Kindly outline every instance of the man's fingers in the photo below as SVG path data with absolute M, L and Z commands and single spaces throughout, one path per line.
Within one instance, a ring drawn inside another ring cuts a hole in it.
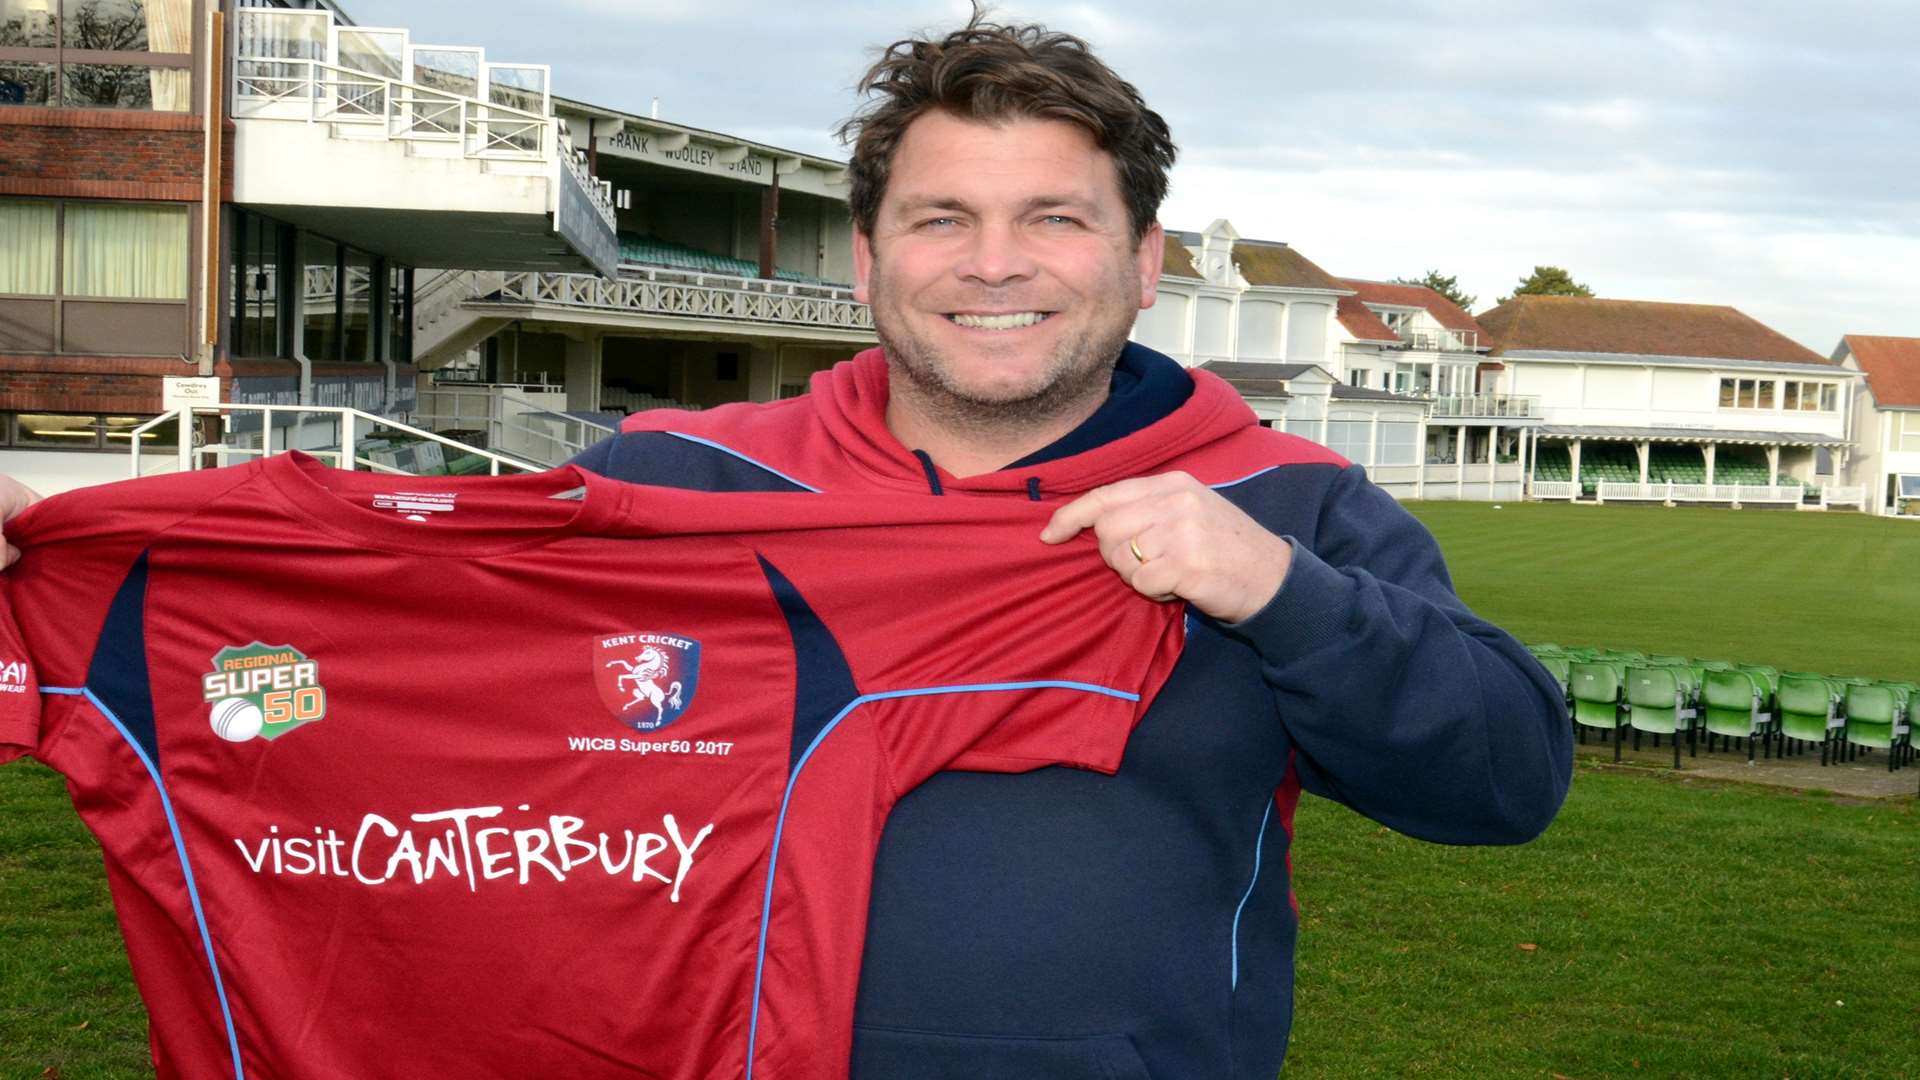
M 1187 474 L 1176 472 L 1149 477 L 1131 478 L 1093 489 L 1056 510 L 1041 534 L 1041 539 L 1048 543 L 1060 543 L 1098 522 L 1105 528 L 1105 517 L 1116 509 L 1148 499 L 1155 495 L 1193 482 Z
M 9 476 L 0 475 L 0 522 L 8 520 L 42 498 L 37 492 Z M 20 557 L 19 551 L 12 545 L 4 543 L 4 537 L 0 535 L 0 570 L 10 565 Z

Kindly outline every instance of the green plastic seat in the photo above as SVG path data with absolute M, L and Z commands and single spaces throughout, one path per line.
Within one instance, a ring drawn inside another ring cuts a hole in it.
M 1680 768 L 1680 736 L 1685 733 L 1691 751 L 1697 755 L 1694 697 L 1695 684 L 1691 670 L 1683 665 L 1634 665 L 1627 670 L 1626 689 L 1628 722 L 1635 732 L 1636 748 L 1641 733 L 1670 736 L 1673 744 L 1674 768 Z
M 1625 674 L 1624 666 L 1612 662 L 1595 660 L 1575 662 L 1570 665 L 1569 686 L 1573 708 L 1573 718 L 1577 731 L 1592 728 L 1610 732 L 1615 745 L 1615 761 L 1621 760 L 1620 733 L 1626 722 L 1621 706 Z
M 1781 732 L 1784 737 L 1799 740 L 1803 743 L 1819 742 L 1821 748 L 1822 765 L 1828 764 L 1842 723 L 1837 719 L 1838 688 L 1823 676 L 1814 673 L 1790 672 L 1779 676 L 1776 694 Z
M 1759 739 L 1766 755 L 1770 757 L 1773 720 L 1770 708 L 1771 689 L 1764 689 L 1758 674 L 1723 668 L 1707 671 L 1702 682 L 1701 701 L 1702 725 L 1710 740 L 1715 734 L 1727 739 L 1745 739 L 1750 762 L 1754 759 L 1755 738 Z
M 1845 691 L 1844 739 L 1849 746 L 1887 751 L 1889 772 L 1903 765 L 1911 739 L 1907 713 L 1908 699 L 1904 690 L 1892 686 L 1848 684 Z

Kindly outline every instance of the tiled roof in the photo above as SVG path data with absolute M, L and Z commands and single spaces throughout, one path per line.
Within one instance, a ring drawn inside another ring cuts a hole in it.
M 1358 296 L 1343 296 L 1338 299 L 1337 314 L 1343 327 L 1358 341 L 1400 344 L 1400 338 L 1365 305 Z
M 1514 297 L 1477 318 L 1497 356 L 1518 349 L 1682 357 L 1832 365 L 1831 361 L 1729 306 L 1572 297 L 1527 295 Z
M 1269 398 L 1287 398 L 1291 396 L 1286 382 L 1315 367 L 1311 364 L 1244 361 L 1211 361 L 1201 365 L 1202 369 L 1220 377 L 1236 390 L 1246 396 Z
M 1875 403 L 1881 406 L 1920 407 L 1920 338 L 1859 335 L 1846 335 L 1843 339 L 1843 350 L 1850 351 L 1864 372 Z
M 1485 337 L 1480 324 L 1466 311 L 1434 290 L 1425 286 L 1384 283 L 1362 279 L 1342 278 L 1341 283 L 1357 291 L 1359 301 L 1367 303 L 1425 308 L 1443 327 L 1452 330 L 1472 332 L 1484 343 Z
M 1165 235 L 1165 245 L 1161 274 L 1171 276 L 1198 279 L 1204 277 L 1192 261 L 1191 255 L 1182 241 L 1176 234 L 1170 232 Z
M 1242 240 L 1233 245 L 1232 260 L 1250 286 L 1288 287 L 1341 291 L 1348 291 L 1340 282 L 1292 248 L 1283 244 Z

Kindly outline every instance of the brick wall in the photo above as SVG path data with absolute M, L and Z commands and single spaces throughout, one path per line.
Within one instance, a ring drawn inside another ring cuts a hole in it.
M 52 196 L 180 201 L 198 201 L 202 196 L 203 118 L 189 114 L 154 112 L 0 107 L 0 195 Z M 228 120 L 223 137 L 222 173 L 223 199 L 231 198 L 233 127 Z
M 162 376 L 191 376 L 198 373 L 195 367 L 172 358 L 95 356 L 84 357 L 0 354 L 0 411 L 34 411 L 147 415 L 160 411 Z

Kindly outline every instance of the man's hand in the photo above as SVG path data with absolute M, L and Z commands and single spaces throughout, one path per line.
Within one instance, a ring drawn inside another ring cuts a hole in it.
M 1094 489 L 1056 511 L 1039 538 L 1048 543 L 1061 543 L 1092 527 L 1105 561 L 1135 590 L 1154 599 L 1181 598 L 1213 619 L 1235 623 L 1255 615 L 1277 593 L 1291 563 L 1292 545 L 1266 529 L 1230 502 L 1183 471 L 1131 479 Z
M 0 473 L 0 525 L 41 498 L 37 493 L 11 477 Z M 4 543 L 4 536 L 0 536 L 0 568 L 10 565 L 21 555 L 11 544 Z

